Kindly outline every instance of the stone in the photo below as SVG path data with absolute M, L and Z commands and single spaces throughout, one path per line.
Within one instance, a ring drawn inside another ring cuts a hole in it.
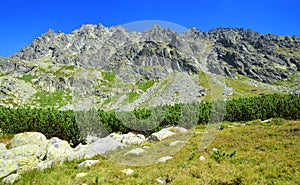
M 19 180 L 21 176 L 18 174 L 10 174 L 10 175 L 2 179 L 2 182 L 5 184 L 13 184 L 18 180 Z
M 175 146 L 176 145 L 185 143 L 186 142 L 182 141 L 177 140 L 172 142 L 168 145 L 171 146 Z
M 218 149 L 217 148 L 213 148 L 212 151 L 217 151 Z
M 0 152 L 3 151 L 7 150 L 6 145 L 4 143 L 0 143 Z
M 66 160 L 73 152 L 73 150 L 70 146 L 68 142 L 55 137 L 54 137 L 50 139 L 48 144 L 47 147 L 47 155 L 46 153 L 47 160 L 62 161 Z
M 86 176 L 87 175 L 89 174 L 87 173 L 81 172 L 83 173 L 80 173 L 76 174 L 75 178 L 81 178 Z
M 134 170 L 130 169 L 123 169 L 125 170 L 121 171 L 127 175 L 130 175 L 134 173 Z
M 146 151 L 142 148 L 135 148 L 133 149 L 132 149 L 124 154 L 125 156 L 128 155 L 139 155 L 145 152 Z
M 137 135 L 131 132 L 130 132 L 126 134 L 121 134 L 113 133 L 109 135 L 109 136 L 118 141 L 122 142 L 123 144 L 130 145 L 142 145 L 146 140 L 145 136 L 141 134 L 137 134 Z
M 161 184 L 165 184 L 165 183 L 161 178 L 157 178 L 156 181 Z
M 174 158 L 171 156 L 164 156 L 160 158 L 159 157 L 158 162 L 167 162 L 165 161 L 170 160 Z
M 199 159 L 200 160 L 202 161 L 206 159 L 205 158 L 204 156 L 200 156 Z
M 23 157 L 33 156 L 41 160 L 45 157 L 46 153 L 44 149 L 35 144 L 26 144 L 19 146 L 9 149 L 4 157 L 8 158 Z
M 115 140 L 108 136 L 104 138 L 100 138 L 93 143 L 88 146 L 87 150 L 88 154 L 90 151 L 90 154 L 100 155 L 104 154 L 109 151 L 114 150 L 116 150 L 127 146 Z
M 0 179 L 9 175 L 16 172 L 18 170 L 18 166 L 17 164 L 14 160 L 8 159 L 0 159 Z
M 149 138 L 149 141 L 160 141 L 166 138 L 174 135 L 175 133 L 167 129 L 163 129 L 159 131 L 151 134 Z
M 27 144 L 35 144 L 41 147 L 46 147 L 47 143 L 48 142 L 46 137 L 42 133 L 36 132 L 23 132 L 25 133 L 21 133 L 14 135 L 14 136 L 11 143 L 11 148 L 18 147 L 16 146 L 21 146 Z
M 48 160 L 46 161 L 42 161 L 36 164 L 35 168 L 40 169 L 38 170 L 43 170 L 49 168 L 51 168 L 54 164 L 54 160 Z
M 34 169 L 37 164 L 39 163 L 39 159 L 37 157 L 33 156 L 19 156 L 15 158 L 12 159 L 18 164 L 18 172 L 26 171 Z
M 78 166 L 81 168 L 91 167 L 93 165 L 99 162 L 99 160 L 87 160 L 85 161 L 80 163 Z
M 169 130 L 176 133 L 183 133 L 187 132 L 187 129 L 183 127 L 177 126 L 173 126 L 175 127 L 169 127 L 168 130 Z

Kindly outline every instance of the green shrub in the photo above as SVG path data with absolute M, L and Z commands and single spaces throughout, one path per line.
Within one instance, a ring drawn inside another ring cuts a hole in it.
M 32 109 L 27 107 L 14 109 L 0 106 L 0 127 L 4 134 L 13 134 L 28 131 L 36 131 L 45 134 L 47 138 L 56 137 L 72 142 L 74 146 L 84 141 L 85 136 L 91 133 L 102 136 L 108 133 L 115 132 L 119 132 L 126 133 L 130 131 L 138 132 L 148 136 L 153 132 L 157 131 L 166 126 L 178 125 L 187 128 L 200 124 L 214 123 L 224 121 L 235 122 L 257 120 L 252 123 L 261 123 L 261 120 L 273 118 L 268 124 L 283 124 L 285 119 L 300 119 L 300 95 L 291 94 L 285 95 L 273 94 L 275 95 L 265 95 L 257 97 L 235 99 L 227 101 L 220 101 L 169 105 L 152 107 L 147 109 L 136 109 L 131 112 L 120 112 L 99 110 L 81 111 L 61 111 L 54 109 L 40 109 L 36 108 Z

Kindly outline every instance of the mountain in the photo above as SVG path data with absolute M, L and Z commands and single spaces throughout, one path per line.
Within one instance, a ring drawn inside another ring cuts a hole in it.
M 68 34 L 50 30 L 34 40 L 31 44 L 7 58 L 0 58 L 0 104 L 6 106 L 20 106 L 27 105 L 35 107 L 53 107 L 63 109 L 70 109 L 92 105 L 98 108 L 110 109 L 129 110 L 135 107 L 144 107 L 157 105 L 225 98 L 232 98 L 278 92 L 283 93 L 300 93 L 300 38 L 295 36 L 279 36 L 268 34 L 261 34 L 253 31 L 240 28 L 223 28 L 213 29 L 208 32 L 202 32 L 194 27 L 181 34 L 155 25 L 152 29 L 141 32 L 131 32 L 120 26 L 106 27 L 100 25 L 84 25 Z

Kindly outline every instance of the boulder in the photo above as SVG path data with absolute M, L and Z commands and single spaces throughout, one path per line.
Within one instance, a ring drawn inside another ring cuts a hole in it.
M 50 139 L 48 144 L 47 147 L 47 160 L 62 161 L 66 160 L 72 153 L 73 155 L 73 150 L 70 146 L 68 142 L 60 139 L 56 137 Z
M 0 143 L 0 152 L 3 151 L 7 150 L 6 145 L 4 143 Z
M 145 136 L 141 134 L 135 134 L 131 132 L 130 132 L 126 134 L 120 134 L 114 133 L 110 134 L 110 138 L 111 137 L 116 140 L 122 142 L 123 144 L 130 145 L 142 145 L 146 140 Z
M 22 157 L 26 157 L 33 156 L 40 160 L 41 160 L 45 157 L 46 153 L 46 151 L 42 148 L 35 144 L 23 144 L 25 145 L 18 146 L 14 148 L 12 148 L 6 151 L 3 157 L 8 158 L 15 159 L 13 158 Z
M 108 136 L 104 138 L 93 137 L 89 137 L 87 145 L 79 145 L 73 150 L 74 152 L 69 155 L 68 160 L 81 159 L 90 158 L 96 155 L 102 155 L 109 151 L 114 150 L 116 150 L 124 147 L 127 146 L 118 141 L 114 139 L 109 136 Z
M 187 129 L 183 127 L 177 126 L 173 126 L 175 127 L 169 127 L 168 130 L 169 130 L 176 133 L 183 133 L 187 132 Z
M 147 151 L 142 148 L 136 148 L 132 149 L 124 154 L 125 156 L 128 155 L 139 155 L 145 152 L 145 151 Z
M 159 157 L 158 162 L 167 162 L 165 161 L 169 160 L 174 158 L 171 156 L 164 156 L 160 158 Z
M 35 168 L 40 169 L 38 170 L 43 170 L 47 168 L 51 168 L 54 164 L 54 160 L 49 160 L 47 161 L 42 161 L 36 164 Z
M 123 169 L 125 170 L 121 171 L 127 175 L 130 175 L 134 173 L 134 170 L 130 169 Z
M 95 153 L 95 155 L 100 155 L 104 154 L 109 151 L 114 150 L 116 150 L 124 147 L 127 145 L 122 144 L 122 143 L 115 140 L 108 136 L 104 138 L 100 138 L 91 144 L 87 147 L 87 152 L 88 154 L 92 154 Z
M 164 128 L 166 129 L 163 129 L 157 132 L 151 134 L 149 138 L 149 141 L 160 141 L 175 134 L 174 132 L 170 131 L 171 130 Z
M 17 171 L 18 170 L 18 166 L 17 164 L 14 160 L 8 159 L 0 159 L 0 179 L 9 175 Z
M 2 179 L 2 182 L 5 184 L 14 184 L 19 178 L 20 180 L 20 175 L 15 173 L 13 174 L 12 174 Z
M 46 147 L 47 143 L 48 142 L 46 137 L 42 133 L 36 132 L 24 132 L 26 133 L 21 133 L 14 135 L 13 140 L 12 138 L 11 148 L 12 148 L 23 145 L 28 144 L 35 144 L 41 147 Z
M 171 146 L 175 146 L 176 145 L 185 143 L 186 142 L 182 141 L 177 140 L 172 142 L 168 145 Z
M 87 160 L 83 162 L 82 162 L 78 165 L 80 168 L 84 168 L 89 167 L 99 162 L 99 160 Z
M 81 178 L 86 176 L 87 175 L 89 174 L 87 173 L 82 172 L 77 174 L 76 174 L 75 178 Z

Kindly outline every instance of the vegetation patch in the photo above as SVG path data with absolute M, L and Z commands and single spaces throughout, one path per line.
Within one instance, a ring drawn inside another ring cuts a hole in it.
M 137 87 L 142 90 L 145 91 L 149 88 L 153 86 L 157 81 L 158 83 L 158 79 L 151 79 L 153 80 L 149 80 L 143 83 L 141 83 L 137 84 Z
M 19 77 L 20 80 L 24 80 L 25 82 L 30 83 L 32 79 L 36 79 L 39 77 L 31 75 L 29 74 L 30 75 L 25 75 L 21 77 Z
M 111 72 L 102 71 L 102 73 L 103 79 L 109 82 L 114 82 L 116 78 L 115 74 Z

